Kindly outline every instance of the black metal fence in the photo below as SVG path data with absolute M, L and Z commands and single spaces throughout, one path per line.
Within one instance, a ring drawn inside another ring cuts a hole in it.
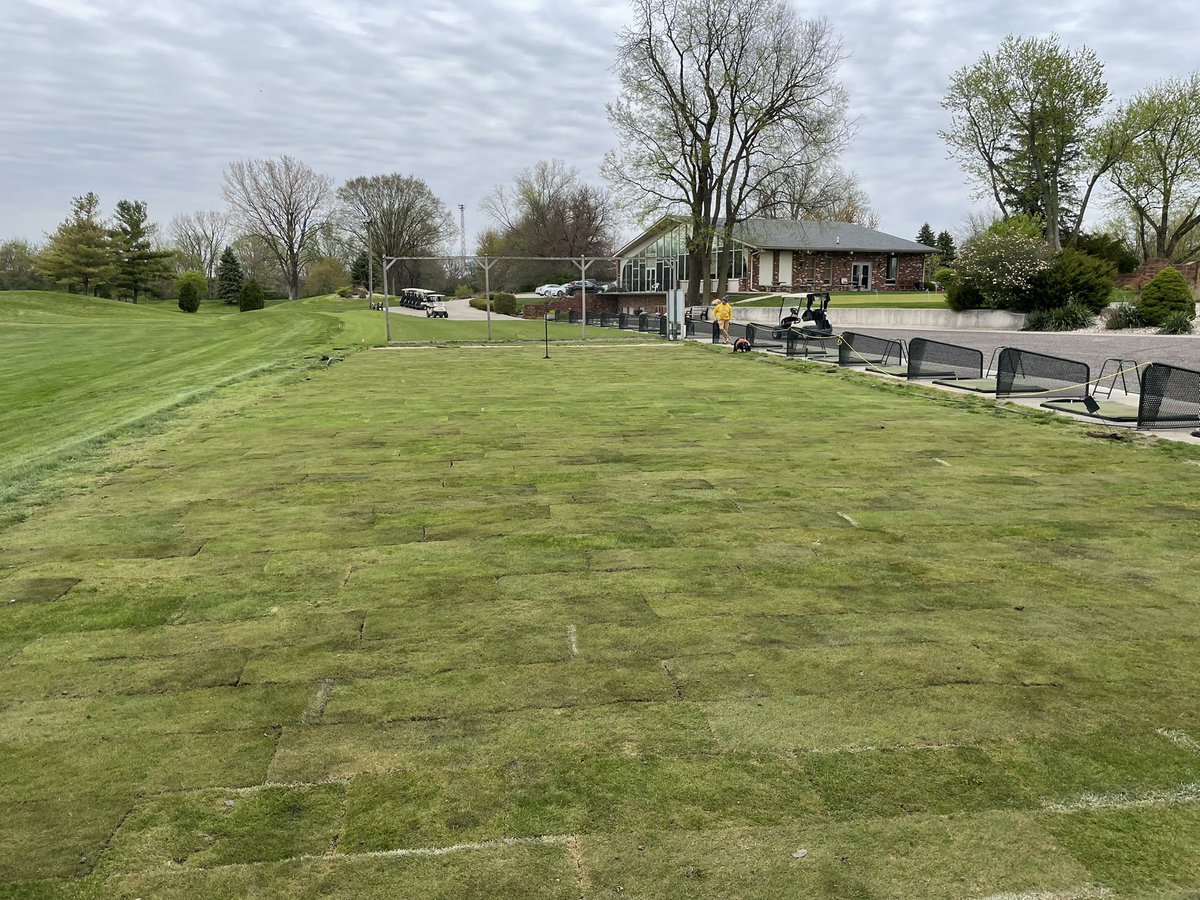
M 837 357 L 837 349 L 838 339 L 837 335 L 823 336 L 818 336 L 795 329 L 790 329 L 786 337 L 786 355 L 790 358 L 800 358 L 827 361 L 831 361 Z
M 842 366 L 867 365 L 871 366 L 882 365 L 900 365 L 905 361 L 901 341 L 852 332 L 843 332 L 838 343 L 838 363 Z
M 1137 428 L 1180 428 L 1200 426 L 1200 371 L 1152 362 L 1142 373 Z
M 1085 363 L 1006 346 L 1000 353 L 996 376 L 996 397 L 1033 393 L 1061 398 L 1074 397 L 1080 398 L 1089 395 L 1090 367 Z
M 916 337 L 908 343 L 907 379 L 933 378 L 956 379 L 978 379 L 984 376 L 982 351 L 967 347 Z

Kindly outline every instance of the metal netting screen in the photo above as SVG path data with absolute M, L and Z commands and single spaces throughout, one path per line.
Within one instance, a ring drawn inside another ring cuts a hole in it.
M 685 336 L 694 338 L 698 340 L 710 339 L 712 343 L 719 343 L 719 328 L 716 323 L 703 320 L 691 319 L 685 319 Z
M 1015 394 L 1028 393 L 1059 397 L 1083 397 L 1089 394 L 1090 367 L 1085 363 L 1006 346 L 1000 351 L 996 377 L 996 397 Z
M 751 323 L 746 327 L 747 337 L 753 348 L 776 352 L 783 352 L 787 345 L 786 337 L 780 333 L 779 328 Z M 774 337 L 777 333 L 780 337 Z
M 658 315 L 643 314 L 640 318 L 638 332 L 651 333 L 657 333 L 665 336 L 667 332 L 667 317 Z
M 841 366 L 899 364 L 904 361 L 900 341 L 851 332 L 844 332 L 838 344 L 838 362 Z
M 602 325 L 602 314 L 597 312 L 588 312 L 586 315 L 586 325 Z
M 983 377 L 983 351 L 957 345 L 935 341 L 918 337 L 910 340 L 908 347 L 908 366 L 907 377 L 911 379 L 932 378 L 974 379 Z
M 603 312 L 600 315 L 600 324 L 604 327 L 619 327 L 620 318 L 618 314 Z
M 1167 428 L 1190 427 L 1200 425 L 1200 371 L 1191 370 L 1159 363 L 1151 363 L 1142 374 L 1137 428 Z
M 578 324 L 580 321 L 580 313 L 575 310 L 569 310 L 568 315 L 568 320 L 569 324 Z
M 787 357 L 820 358 L 831 357 L 831 345 L 836 344 L 837 336 L 815 336 L 805 333 L 801 330 L 792 329 L 787 333 L 786 344 L 786 353 Z

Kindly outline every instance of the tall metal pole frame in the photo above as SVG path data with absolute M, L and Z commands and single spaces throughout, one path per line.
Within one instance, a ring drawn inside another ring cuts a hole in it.
M 388 344 L 391 344 L 390 310 L 390 300 L 388 292 L 388 271 L 392 263 L 396 261 L 396 258 L 389 258 L 385 256 L 384 259 L 383 278 L 384 298 L 385 322 L 385 339 Z
M 487 318 L 487 340 L 492 341 L 492 308 L 490 286 L 490 270 L 496 263 L 504 261 L 538 261 L 571 262 L 579 267 L 581 275 L 582 323 L 582 339 L 586 340 L 586 311 L 587 305 L 586 274 L 589 267 L 595 262 L 613 259 L 605 257 L 596 257 L 590 258 L 581 256 L 577 259 L 565 257 L 540 257 L 528 256 L 498 257 L 478 256 L 474 257 L 454 256 L 431 256 L 389 257 L 385 255 L 382 257 L 384 264 L 383 272 L 384 282 L 386 341 L 391 342 L 390 315 L 390 307 L 388 297 L 387 274 L 392 264 L 401 260 L 445 262 L 449 260 L 458 260 L 466 266 L 472 263 L 481 267 L 484 271 L 485 299 Z
M 364 221 L 367 232 L 368 264 L 368 285 L 369 301 L 373 307 L 374 302 L 373 297 L 373 260 L 372 237 L 372 228 L 374 224 L 374 219 L 368 219 Z

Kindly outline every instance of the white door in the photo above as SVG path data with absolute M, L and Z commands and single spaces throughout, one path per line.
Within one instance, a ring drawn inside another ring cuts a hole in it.
M 871 285 L 871 264 L 856 262 L 852 264 L 851 290 L 869 290 Z

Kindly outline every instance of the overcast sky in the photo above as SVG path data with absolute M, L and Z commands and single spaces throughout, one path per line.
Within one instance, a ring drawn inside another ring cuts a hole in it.
M 152 218 L 166 223 L 175 213 L 222 208 L 222 171 L 231 159 L 294 155 L 339 182 L 358 175 L 398 172 L 422 177 L 453 211 L 464 203 L 470 237 L 487 224 L 478 203 L 491 189 L 542 159 L 562 159 L 591 181 L 613 140 L 603 108 L 617 90 L 612 70 L 614 36 L 628 16 L 626 0 L 373 0 L 2 0 L 0 21 L 0 236 L 39 240 L 67 215 L 70 197 L 93 189 L 108 212 L 119 198 L 147 200 Z M 938 102 L 953 71 L 995 48 L 1006 34 L 1045 35 L 1055 31 L 1071 48 L 1086 43 L 1104 60 L 1111 93 L 1119 99 L 1160 78 L 1185 75 L 1197 67 L 1195 6 L 1178 0 L 1136 5 L 1130 0 L 970 0 L 794 2 L 803 15 L 828 17 L 852 54 L 841 72 L 859 132 L 842 163 L 858 174 L 885 231 L 912 239 L 923 221 L 957 232 L 972 207 L 971 192 L 936 134 L 947 122 Z

